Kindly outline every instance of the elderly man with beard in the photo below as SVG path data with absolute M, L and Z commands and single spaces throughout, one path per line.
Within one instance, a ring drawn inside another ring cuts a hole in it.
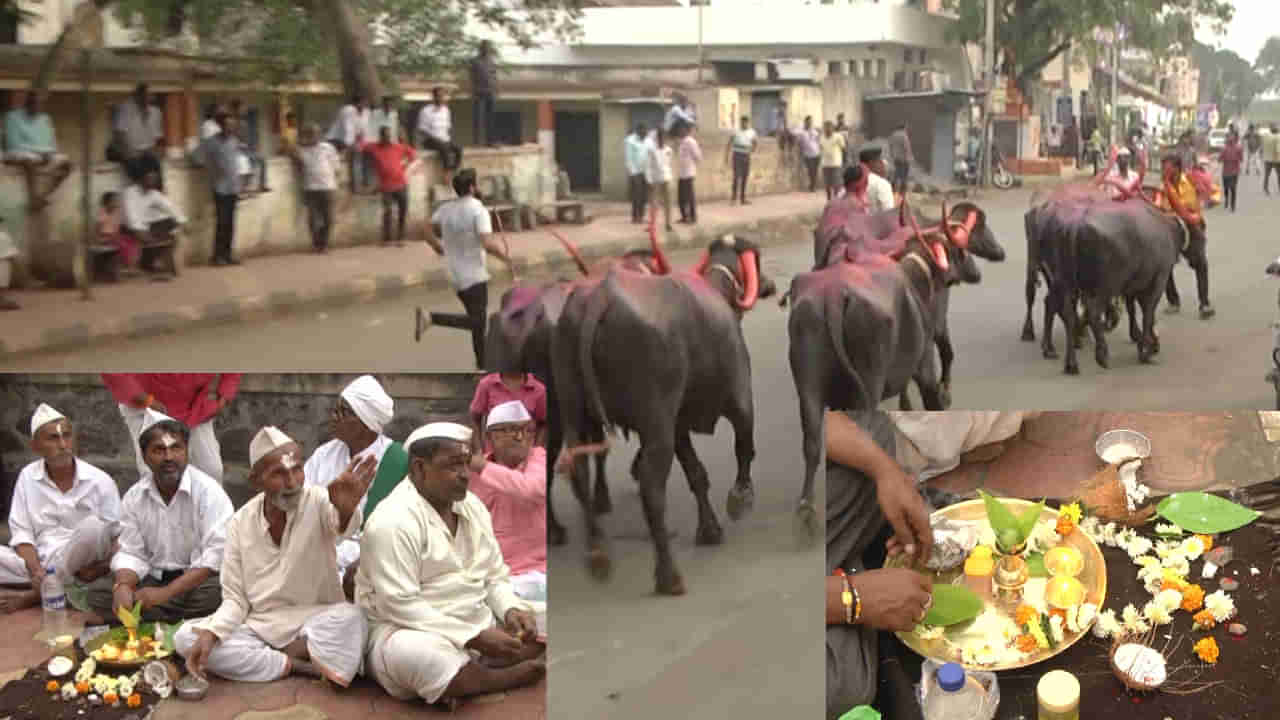
M 336 540 L 352 536 L 361 524 L 360 503 L 373 477 L 375 460 L 367 456 L 350 461 L 340 475 L 325 488 L 305 486 L 300 446 L 276 427 L 263 427 L 250 443 L 250 485 L 260 492 L 235 513 L 228 525 L 221 575 L 222 603 L 213 616 L 181 626 L 173 642 L 194 675 L 205 677 L 206 670 L 235 682 L 269 682 L 297 673 L 323 677 L 341 687 L 347 687 L 360 668 L 368 626 L 361 609 L 345 601 L 337 578 Z
M 332 439 L 315 450 L 304 466 L 306 485 L 325 488 L 342 476 L 353 460 L 371 459 L 377 472 L 372 484 L 361 499 L 360 506 L 363 521 L 370 517 L 374 508 L 404 478 L 408 468 L 408 455 L 403 446 L 383 434 L 384 428 L 394 417 L 394 402 L 372 375 L 364 375 L 353 381 L 342 390 L 330 417 L 329 428 Z M 348 600 L 354 598 L 354 574 L 360 558 L 360 533 L 359 527 L 337 539 L 337 570 Z
M 362 562 L 356 577 L 358 603 L 369 616 L 368 667 L 374 677 L 387 692 L 400 700 L 418 696 L 430 703 L 455 703 L 465 696 L 502 691 L 537 683 L 545 675 L 544 644 L 537 642 L 536 622 L 529 604 L 515 594 L 487 508 L 469 489 L 471 458 L 471 429 L 452 423 L 434 423 L 416 429 L 405 442 L 411 456 L 408 476 L 368 520 L 362 542 Z
M 120 498 L 116 482 L 103 471 L 75 456 L 75 438 L 72 424 L 63 414 L 46 404 L 40 404 L 31 420 L 31 448 L 41 458 L 23 468 L 16 481 L 9 519 L 11 537 L 9 547 L 0 547 L 0 585 L 31 585 L 30 589 L 18 591 L 0 591 L 0 615 L 38 604 L 41 598 L 41 585 L 48 570 L 53 568 L 64 582 L 99 583 L 108 575 L 113 543 L 120 519 Z
M 116 609 L 141 603 L 143 619 L 173 621 L 205 616 L 216 610 L 221 601 L 219 578 L 228 521 L 233 516 L 233 506 L 225 491 L 215 480 L 187 462 L 187 448 L 190 432 L 184 424 L 148 409 L 139 434 L 139 445 L 149 471 L 123 496 L 120 546 L 110 564 L 116 578 L 111 593 L 89 591 L 88 606 L 102 617 L 113 617 Z
M 486 423 L 486 435 L 492 451 L 488 456 L 477 454 L 473 456 L 473 492 L 489 510 L 497 539 L 511 574 L 511 582 L 517 594 L 527 600 L 546 601 L 546 449 L 534 445 L 535 425 L 532 417 L 522 401 L 514 400 L 496 406 L 489 412 Z

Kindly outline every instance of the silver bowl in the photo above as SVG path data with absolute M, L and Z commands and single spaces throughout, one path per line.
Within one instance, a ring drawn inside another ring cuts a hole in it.
M 179 680 L 175 685 L 176 694 L 181 698 L 185 700 L 200 700 L 204 698 L 208 691 L 210 686 L 209 682 L 193 674 L 188 674 Z
M 1139 432 L 1127 429 L 1116 429 L 1104 433 L 1098 437 L 1095 446 L 1095 451 L 1099 459 L 1105 463 L 1122 460 L 1135 455 L 1146 460 L 1151 454 L 1151 442 L 1146 436 Z M 1134 452 L 1118 455 L 1111 460 L 1107 459 L 1108 452 L 1116 448 L 1125 446 L 1129 447 Z

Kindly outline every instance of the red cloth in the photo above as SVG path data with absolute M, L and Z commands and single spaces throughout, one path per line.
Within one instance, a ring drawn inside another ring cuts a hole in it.
M 216 380 L 218 396 L 229 400 L 235 397 L 241 381 L 241 373 L 136 373 L 132 374 L 102 374 L 103 381 L 118 403 L 137 407 L 135 399 L 140 395 L 152 394 L 155 400 L 165 407 L 165 414 L 184 423 L 189 427 L 194 427 L 212 418 L 217 412 L 216 402 L 208 392 Z
M 1239 176 L 1244 156 L 1243 146 L 1238 143 L 1233 144 L 1228 144 L 1221 152 L 1220 158 L 1222 165 L 1222 174 L 1225 176 Z
M 546 449 L 534 446 L 522 467 L 508 468 L 490 460 L 479 474 L 473 473 L 470 489 L 489 509 L 495 534 L 512 576 L 534 571 L 546 573 Z
M 547 393 L 544 385 L 530 374 L 525 374 L 524 382 L 516 391 L 512 391 L 503 382 L 499 373 L 492 373 L 483 377 L 478 383 L 470 408 L 470 413 L 478 422 L 482 432 L 489 412 L 495 407 L 509 401 L 517 400 L 522 401 L 540 431 L 547 423 Z
M 416 156 L 415 150 L 407 145 L 392 142 L 387 144 L 377 143 L 366 143 L 362 145 L 361 150 L 373 158 L 376 171 L 379 179 L 380 189 L 384 192 L 389 192 L 401 190 L 407 186 L 407 179 L 405 173 L 405 167 L 408 162 L 412 162 Z

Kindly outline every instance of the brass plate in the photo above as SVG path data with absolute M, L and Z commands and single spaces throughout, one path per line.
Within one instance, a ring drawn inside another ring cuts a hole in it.
M 155 660 L 164 659 L 173 655 L 172 651 L 163 655 L 158 655 L 149 652 L 146 657 L 135 661 L 119 661 L 95 660 L 98 667 L 112 672 L 139 670 L 147 664 Z M 85 658 L 92 658 L 92 652 L 98 649 L 107 643 L 109 639 L 109 633 L 103 633 L 86 644 L 83 648 Z M 157 623 L 157 628 L 161 627 Z
M 950 646 L 942 639 L 922 640 L 912 632 L 898 632 L 897 636 L 906 646 L 923 656 L 943 662 L 953 662 L 961 664 L 968 670 L 1000 671 L 1027 667 L 1051 658 L 1067 649 L 1090 631 L 1089 626 L 1075 634 L 1064 627 L 1064 640 L 1055 648 L 1043 649 L 1026 656 L 1020 662 L 1011 664 L 973 665 L 962 663 L 959 645 Z M 1105 561 L 1100 548 L 1086 535 L 1078 529 L 1060 544 L 1075 546 L 1084 557 L 1084 567 L 1078 578 L 1085 586 L 1085 602 L 1093 603 L 1101 610 L 1104 604 L 1107 578 Z M 933 518 L 945 517 L 952 520 L 987 523 L 985 504 L 980 498 L 955 504 L 934 512 Z M 935 584 L 963 584 L 963 563 L 955 568 L 941 572 L 921 571 L 931 576 Z M 1002 498 L 1002 502 L 1016 514 L 1035 504 L 1026 500 Z M 944 633 L 944 638 L 962 633 L 972 622 L 968 622 L 949 627 Z M 1056 522 L 1057 511 L 1046 507 L 1040 521 Z M 885 563 L 887 567 L 903 567 L 901 560 L 894 558 Z

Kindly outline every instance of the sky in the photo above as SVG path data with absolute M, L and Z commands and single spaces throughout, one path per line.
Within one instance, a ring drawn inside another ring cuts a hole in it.
M 1234 0 L 1236 12 L 1224 35 L 1217 35 L 1207 28 L 1197 29 L 1197 40 L 1212 46 L 1233 50 L 1244 59 L 1251 63 L 1255 61 L 1259 52 L 1269 36 L 1280 35 L 1280 0 Z

